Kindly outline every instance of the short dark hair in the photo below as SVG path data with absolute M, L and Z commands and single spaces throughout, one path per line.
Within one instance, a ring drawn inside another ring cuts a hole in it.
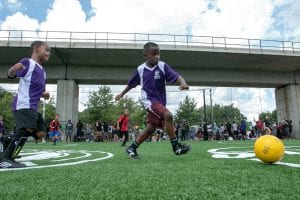
M 153 42 L 146 42 L 148 43 L 144 44 L 144 50 L 149 49 L 154 47 L 155 48 L 159 48 L 158 44 L 157 44 Z
M 159 48 L 159 45 L 153 42 L 148 42 L 144 44 L 143 49 L 144 53 L 150 49 L 151 48 Z
M 43 45 L 47 45 L 47 43 L 43 41 L 35 41 L 31 43 L 31 53 L 33 53 L 34 49 L 34 48 L 39 47 Z

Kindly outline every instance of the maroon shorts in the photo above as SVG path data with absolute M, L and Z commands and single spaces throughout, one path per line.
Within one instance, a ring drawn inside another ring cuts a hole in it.
M 154 103 L 151 105 L 151 109 L 148 109 L 147 119 L 147 123 L 151 124 L 152 125 L 156 128 L 163 128 L 164 126 L 164 114 L 168 111 L 170 111 L 167 108 L 160 103 L 156 102 L 158 103 Z

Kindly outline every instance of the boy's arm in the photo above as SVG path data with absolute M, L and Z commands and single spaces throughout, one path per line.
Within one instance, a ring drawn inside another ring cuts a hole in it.
M 177 82 L 175 83 L 179 84 L 179 89 L 182 90 L 188 90 L 189 88 L 189 87 L 183 78 L 183 77 L 179 75 L 177 79 Z
M 117 100 L 117 101 L 121 99 L 125 94 L 133 88 L 134 87 L 132 87 L 128 85 L 126 87 L 120 94 L 116 95 L 115 100 Z
M 8 75 L 8 78 L 13 79 L 16 77 L 16 74 L 18 70 L 23 69 L 24 69 L 24 67 L 22 63 L 16 63 L 16 64 L 9 68 L 7 75 Z

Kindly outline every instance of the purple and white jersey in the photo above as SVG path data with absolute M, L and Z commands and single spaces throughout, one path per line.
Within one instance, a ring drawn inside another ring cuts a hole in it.
M 128 84 L 131 87 L 135 87 L 140 84 L 141 86 L 141 99 L 146 109 L 151 107 L 154 102 L 158 102 L 165 106 L 166 106 L 166 82 L 175 83 L 179 77 L 178 73 L 173 70 L 169 65 L 161 61 L 160 60 L 155 67 L 151 68 L 144 63 L 138 66 L 132 77 L 129 79 Z
M 20 77 L 18 91 L 13 101 L 12 110 L 14 111 L 22 109 L 26 109 L 31 108 L 37 111 L 38 109 L 38 105 L 43 92 L 45 91 L 46 79 L 46 74 L 42 66 L 33 60 L 28 58 L 24 58 L 19 62 L 23 64 L 24 68 L 25 69 L 18 70 L 16 73 L 16 77 Z

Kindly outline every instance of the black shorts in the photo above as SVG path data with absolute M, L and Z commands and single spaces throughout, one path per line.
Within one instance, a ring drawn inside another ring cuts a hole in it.
M 37 132 L 46 132 L 46 125 L 43 119 L 41 114 L 36 111 L 32 109 L 20 109 L 22 110 L 18 110 L 13 113 L 14 114 L 14 118 L 16 125 L 16 131 L 23 128 L 28 128 L 33 129 Z
M 124 137 L 128 137 L 128 131 L 120 131 L 120 137 L 123 137 L 124 134 L 126 136 Z

